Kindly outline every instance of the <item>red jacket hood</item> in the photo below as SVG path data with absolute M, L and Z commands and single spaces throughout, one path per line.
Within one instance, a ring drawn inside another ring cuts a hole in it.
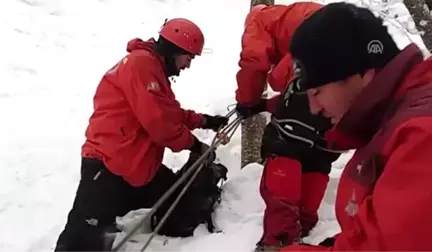
M 411 44 L 403 50 L 388 64 L 382 69 L 355 100 L 353 104 L 333 129 L 327 132 L 326 136 L 333 148 L 345 150 L 358 148 L 368 143 L 380 128 L 387 115 L 396 109 L 400 101 L 407 90 L 432 82 L 432 74 L 430 70 L 432 66 L 432 58 L 423 62 L 423 56 L 420 50 L 415 44 Z
M 127 43 L 127 52 L 129 53 L 136 50 L 145 50 L 151 52 L 152 54 L 156 54 L 156 50 L 155 46 L 156 42 L 153 38 L 148 39 L 150 40 L 144 41 L 139 38 L 134 38 Z
M 164 58 L 157 53 L 156 48 L 156 42 L 153 37 L 145 41 L 139 38 L 134 38 L 127 43 L 127 52 L 130 53 L 137 50 L 144 50 L 148 52 L 153 56 L 159 60 L 163 66 L 165 66 L 165 62 Z M 165 67 L 164 69 L 165 73 L 167 74 Z
M 430 57 L 424 61 L 420 64 L 418 64 L 414 67 L 412 69 L 405 79 L 404 83 L 401 85 L 395 96 L 398 97 L 402 96 L 407 90 L 429 83 L 432 83 L 432 57 Z

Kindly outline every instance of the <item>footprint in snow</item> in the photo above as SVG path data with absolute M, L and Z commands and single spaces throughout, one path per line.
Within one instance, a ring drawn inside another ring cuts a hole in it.
M 13 71 L 16 72 L 21 73 L 19 72 L 24 73 L 32 75 L 36 75 L 38 73 L 35 70 L 27 67 L 21 66 L 15 66 L 14 68 L 13 66 Z

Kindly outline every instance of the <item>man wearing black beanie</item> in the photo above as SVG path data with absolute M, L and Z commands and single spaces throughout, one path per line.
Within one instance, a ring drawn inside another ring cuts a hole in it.
M 327 5 L 305 20 L 297 29 L 292 39 L 290 50 L 294 59 L 297 73 L 296 86 L 307 94 L 311 113 L 323 115 L 332 120 L 334 127 L 326 136 L 332 147 L 336 150 L 357 149 L 346 166 L 340 179 L 335 206 L 336 216 L 342 231 L 318 246 L 299 244 L 286 247 L 282 251 L 379 251 L 383 250 L 404 251 L 431 251 L 430 230 L 432 223 L 432 182 L 431 156 L 432 141 L 432 57 L 425 60 L 419 48 L 414 43 L 407 46 L 400 51 L 380 19 L 367 9 L 346 3 L 335 3 Z

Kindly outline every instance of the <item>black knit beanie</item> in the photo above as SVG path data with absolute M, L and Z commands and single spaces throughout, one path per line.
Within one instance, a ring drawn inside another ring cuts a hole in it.
M 301 69 L 302 80 L 300 85 L 303 90 L 321 86 L 331 82 L 340 81 L 358 73 L 363 74 L 369 69 L 381 69 L 399 53 L 400 51 L 387 30 L 387 27 L 383 25 L 383 20 L 377 17 L 368 9 L 358 7 L 352 4 L 341 2 L 326 5 L 320 9 L 308 18 L 298 27 L 293 36 L 291 42 L 290 51 L 296 63 Z

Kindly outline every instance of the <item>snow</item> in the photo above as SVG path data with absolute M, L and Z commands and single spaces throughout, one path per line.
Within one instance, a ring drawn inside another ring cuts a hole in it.
M 204 113 L 225 114 L 229 105 L 234 103 L 235 76 L 240 48 L 240 41 L 244 20 L 249 7 L 249 0 L 221 0 L 217 1 L 201 0 L 131 0 L 127 1 L 113 0 L 1 0 L 0 5 L 0 32 L 2 36 L 0 51 L 0 110 L 2 117 L 0 125 L 0 186 L 0 251 L 43 251 L 52 250 L 59 234 L 63 228 L 79 181 L 80 148 L 84 140 L 84 133 L 92 107 L 93 94 L 101 76 L 125 54 L 126 43 L 130 38 L 155 36 L 165 18 L 187 17 L 202 27 L 206 38 L 206 53 L 193 61 L 191 69 L 185 70 L 173 85 L 177 97 L 185 108 L 191 108 Z M 215 214 L 216 225 L 224 231 L 218 234 L 209 234 L 203 226 L 196 229 L 194 237 L 183 239 L 168 239 L 157 236 L 151 244 L 151 250 L 216 251 L 228 250 L 251 251 L 261 234 L 261 222 L 264 206 L 259 194 L 258 188 L 262 167 L 257 164 L 251 164 L 240 171 L 240 129 L 229 144 L 217 150 L 219 161 L 229 168 L 229 180 L 225 183 L 222 202 Z M 347 153 L 334 163 L 328 188 L 320 210 L 320 222 L 306 242 L 316 243 L 339 231 L 333 208 L 338 180 L 345 163 L 351 154 Z M 187 158 L 188 152 L 174 153 L 167 151 L 164 162 L 174 169 L 181 167 Z M 391 12 L 400 12 L 403 24 L 410 21 L 400 0 L 390 6 Z M 391 30 L 401 48 L 410 41 L 402 31 L 393 26 Z M 131 224 L 145 211 L 141 210 L 129 214 L 119 221 Z M 201 139 L 209 143 L 214 134 L 208 131 L 196 130 L 195 134 Z M 409 34 L 409 38 L 424 47 L 418 35 Z M 133 239 L 142 242 L 149 234 L 137 234 Z M 128 243 L 128 250 L 139 248 L 140 244 Z M 275 1 L 286 5 L 293 1 Z

